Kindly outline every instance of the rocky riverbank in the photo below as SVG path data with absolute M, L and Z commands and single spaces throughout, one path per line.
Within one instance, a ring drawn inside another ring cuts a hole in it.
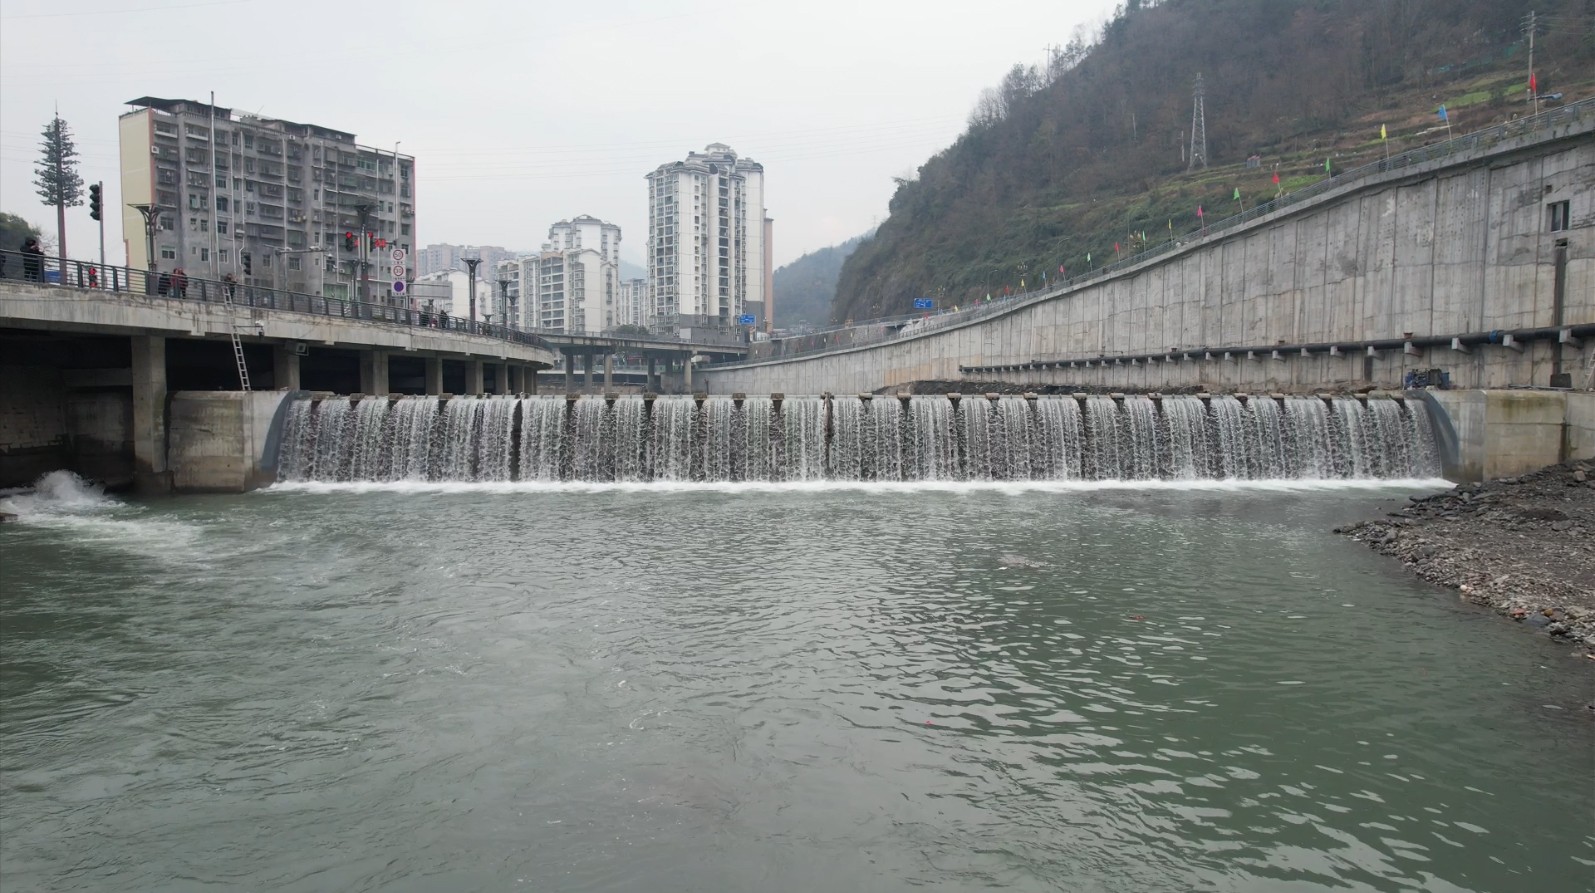
M 1458 486 L 1441 494 L 1411 497 L 1409 503 L 1380 518 L 1335 529 L 1382 553 L 1399 559 L 1423 579 L 1458 590 L 1464 598 L 1579 645 L 1595 656 L 1595 462 L 1570 462 L 1516 477 Z

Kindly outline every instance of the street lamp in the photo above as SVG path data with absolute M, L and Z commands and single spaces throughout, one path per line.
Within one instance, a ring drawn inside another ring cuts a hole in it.
M 145 226 L 147 249 L 147 264 L 149 273 L 154 274 L 157 268 L 154 246 L 154 236 L 160 208 L 157 204 L 129 204 L 138 210 L 143 217 Z M 153 291 L 153 277 L 147 275 L 146 292 Z
M 507 319 L 505 324 L 513 328 L 515 322 L 516 316 L 513 311 L 512 303 L 508 293 L 508 288 L 511 283 L 511 279 L 501 278 L 497 280 L 500 287 L 501 299 L 501 306 L 505 312 L 501 314 Z
M 470 326 L 474 328 L 474 324 L 476 320 L 476 269 L 481 262 L 480 256 L 462 258 L 468 269 L 469 320 Z

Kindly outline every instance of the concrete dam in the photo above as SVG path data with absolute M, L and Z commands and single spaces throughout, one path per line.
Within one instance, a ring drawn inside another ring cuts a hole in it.
M 992 396 L 661 396 L 401 397 L 296 399 L 287 404 L 279 441 L 277 479 L 286 482 L 497 482 L 666 483 L 895 482 L 1090 482 L 1121 481 L 1433 479 L 1442 469 L 1425 401 L 1395 397 L 1232 396 Z

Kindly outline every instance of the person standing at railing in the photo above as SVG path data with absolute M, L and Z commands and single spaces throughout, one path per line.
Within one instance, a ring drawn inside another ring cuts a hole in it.
M 38 237 L 27 237 L 21 247 L 23 258 L 24 278 L 29 281 L 43 281 L 44 253 Z
M 179 298 L 185 297 L 187 283 L 188 281 L 185 270 L 180 267 L 173 270 L 170 281 L 170 289 L 172 296 Z

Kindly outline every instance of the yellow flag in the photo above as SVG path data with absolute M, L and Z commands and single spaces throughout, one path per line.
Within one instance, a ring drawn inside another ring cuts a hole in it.
M 1387 140 L 1387 133 L 1386 126 L 1382 123 L 1380 134 L 1381 140 Z

